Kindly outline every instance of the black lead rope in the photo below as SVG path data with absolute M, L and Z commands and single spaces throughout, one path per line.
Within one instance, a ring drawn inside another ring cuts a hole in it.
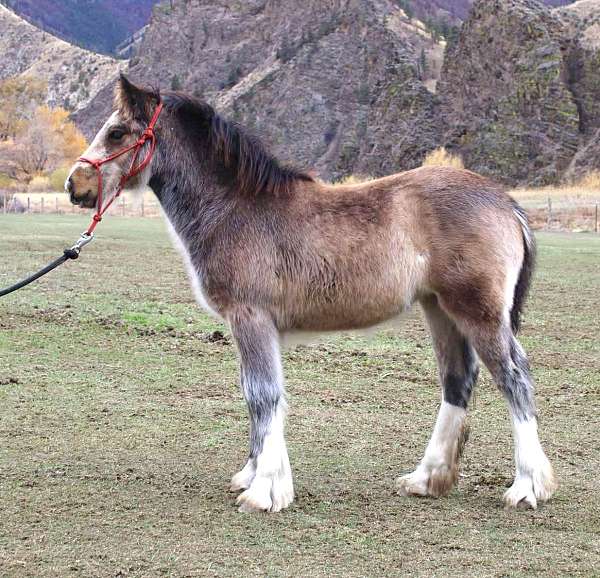
M 81 235 L 79 240 L 71 247 L 64 250 L 63 255 L 53 261 L 40 270 L 15 284 L 4 289 L 0 289 L 0 297 L 7 295 L 19 289 L 24 287 L 53 270 L 68 260 L 73 260 L 78 258 L 82 248 L 93 240 L 93 234 L 88 234 L 86 232 Z

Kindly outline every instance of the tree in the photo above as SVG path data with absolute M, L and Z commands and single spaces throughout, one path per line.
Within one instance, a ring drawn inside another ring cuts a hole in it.
M 28 182 L 36 175 L 54 170 L 63 165 L 74 160 L 86 147 L 85 138 L 68 118 L 68 112 L 61 108 L 51 109 L 44 105 L 36 109 L 32 118 L 28 121 L 15 140 L 11 151 L 12 161 L 16 169 L 16 175 L 21 181 Z
M 182 83 L 180 78 L 177 74 L 173 74 L 171 78 L 171 90 L 176 91 L 178 91 L 182 89 Z
M 29 76 L 19 76 L 0 81 L 0 141 L 6 141 L 14 139 L 24 127 L 27 121 L 33 116 L 35 109 L 44 102 L 48 90 L 45 81 Z

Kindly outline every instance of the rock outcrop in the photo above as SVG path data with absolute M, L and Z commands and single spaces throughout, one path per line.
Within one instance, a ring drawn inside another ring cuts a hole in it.
M 457 42 L 447 51 L 440 85 L 442 113 L 446 127 L 445 138 L 449 146 L 460 153 L 469 168 L 511 183 L 547 184 L 559 180 L 577 151 L 580 137 L 580 117 L 577 102 L 569 83 L 569 59 L 577 44 L 563 20 L 535 0 L 477 0 L 462 28 Z
M 558 14 L 567 19 L 573 36 L 578 42 L 576 50 L 572 52 L 569 63 L 570 69 L 569 81 L 579 109 L 581 140 L 580 147 L 565 173 L 566 180 L 575 180 L 592 170 L 600 171 L 600 3 L 595 0 L 581 0 L 561 10 Z
M 0 5 L 0 76 L 0 80 L 17 75 L 29 75 L 45 80 L 48 86 L 47 104 L 54 106 L 61 106 L 69 110 L 77 110 L 86 106 L 107 83 L 114 81 L 122 64 L 111 58 L 93 53 L 74 46 L 36 28 L 6 8 Z

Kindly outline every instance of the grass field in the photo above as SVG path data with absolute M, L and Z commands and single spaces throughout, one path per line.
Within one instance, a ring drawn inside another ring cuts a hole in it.
M 600 238 L 589 235 L 539 234 L 539 268 L 521 336 L 536 374 L 542 440 L 562 485 L 553 500 L 536 511 L 504 511 L 501 497 L 513 474 L 510 427 L 505 404 L 485 373 L 480 381 L 471 414 L 471 434 L 458 487 L 445 499 L 407 499 L 394 494 L 394 478 L 411 470 L 421 456 L 435 418 L 440 393 L 430 343 L 419 313 L 410 314 L 401 329 L 383 331 L 369 339 L 350 335 L 291 350 L 284 355 L 290 404 L 288 439 L 298 499 L 287 512 L 276 515 L 237 514 L 233 496 L 225 490 L 231 475 L 245 462 L 247 414 L 237 384 L 237 361 L 226 330 L 195 307 L 182 266 L 170 245 L 162 221 L 113 217 L 100 224 L 96 241 L 80 257 L 30 287 L 0 300 L 0 575 L 9 577 L 300 576 L 600 576 Z M 88 220 L 75 216 L 0 216 L 0 287 L 45 264 L 76 238 Z

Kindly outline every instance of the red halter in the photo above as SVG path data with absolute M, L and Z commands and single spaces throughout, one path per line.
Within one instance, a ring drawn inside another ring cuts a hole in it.
M 102 220 L 102 216 L 113 202 L 121 193 L 127 181 L 138 174 L 150 163 L 156 148 L 156 138 L 154 130 L 164 104 L 159 102 L 156 107 L 150 122 L 138 140 L 130 146 L 122 149 L 104 159 L 96 160 L 81 157 L 77 160 L 90 164 L 97 171 L 98 179 L 98 189 L 96 209 L 92 222 L 84 234 L 90 238 L 98 223 Z M 101 166 L 127 153 L 132 150 L 134 151 L 128 173 L 124 174 L 121 178 L 115 195 L 103 206 L 103 184 Z M 141 149 L 149 139 L 150 147 L 145 157 L 142 162 L 136 164 L 137 159 Z

